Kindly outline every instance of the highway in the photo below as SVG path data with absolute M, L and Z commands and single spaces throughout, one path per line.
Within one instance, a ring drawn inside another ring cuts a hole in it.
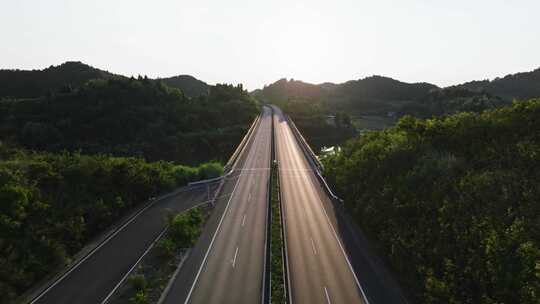
M 224 198 L 217 202 L 216 208 L 208 222 L 206 228 L 172 286 L 164 301 L 165 304 L 180 303 L 261 303 L 264 299 L 266 228 L 267 222 L 269 170 L 271 155 L 271 121 L 272 117 L 270 108 L 264 107 L 259 124 L 238 163 L 233 169 L 233 173 L 227 180 L 223 187 Z M 229 193 L 227 199 L 224 193 Z
M 182 211 L 208 199 L 208 195 L 206 187 L 191 188 L 187 187 L 177 194 L 156 202 L 141 213 L 121 229 L 111 238 L 101 246 L 74 268 L 38 297 L 30 303 L 49 304 L 93 304 L 100 303 L 106 298 L 116 285 L 134 264 L 146 249 L 165 227 L 164 210 Z
M 278 162 L 285 227 L 286 248 L 288 259 L 291 303 L 365 303 L 362 290 L 342 245 L 339 237 L 328 216 L 322 201 L 330 199 L 324 194 L 302 150 L 295 138 L 283 114 L 277 107 L 275 111 L 276 157 Z

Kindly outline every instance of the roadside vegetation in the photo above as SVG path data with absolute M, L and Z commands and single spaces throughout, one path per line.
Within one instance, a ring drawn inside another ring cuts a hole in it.
M 281 217 L 279 179 L 277 163 L 272 164 L 271 189 L 271 240 L 270 269 L 271 303 L 276 304 L 281 304 L 286 303 L 286 290 L 284 272 L 284 259 L 283 255 L 284 241 L 282 237 L 282 221 Z
M 162 82 L 141 77 L 137 79 L 131 78 L 117 78 L 90 80 L 80 87 L 76 88 L 67 87 L 47 96 L 30 99 L 9 99 L 5 98 L 0 100 L 0 139 L 5 142 L 22 146 L 28 149 L 51 152 L 78 151 L 84 154 L 110 154 L 116 156 L 136 156 L 152 161 L 164 160 L 193 165 L 213 159 L 224 162 L 232 152 L 253 120 L 259 112 L 259 106 L 241 86 L 223 85 L 211 86 L 208 94 L 195 98 L 186 97 L 181 90 L 169 87 Z
M 102 233 L 136 206 L 140 206 L 150 198 L 192 181 L 219 176 L 224 171 L 220 162 L 226 161 L 259 111 L 259 105 L 241 86 L 225 85 L 210 86 L 192 77 L 184 76 L 171 79 L 154 80 L 146 77 L 130 78 L 102 71 L 78 62 L 70 62 L 40 71 L 0 70 L 0 235 L 0 303 L 13 303 L 13 299 L 41 280 L 62 269 L 88 242 Z M 187 87 L 185 93 L 178 87 Z
M 127 281 L 121 286 L 112 298 L 110 303 L 115 304 L 127 303 L 140 304 L 144 304 L 157 303 L 159 299 L 178 266 L 186 256 L 187 250 L 192 247 L 199 236 L 202 230 L 203 225 L 208 215 L 209 210 L 202 207 L 198 207 L 184 212 L 172 215 L 170 213 L 166 218 L 168 226 L 168 230 L 142 260 L 135 271 L 131 274 Z
M 326 178 L 345 200 L 347 208 L 394 270 L 414 303 L 540 303 L 540 169 L 540 98 L 485 111 L 480 114 L 462 113 L 426 120 L 408 116 L 401 118 L 395 127 L 382 131 L 369 132 L 347 143 L 341 151 L 324 159 Z
M 196 167 L 188 167 L 164 161 L 148 162 L 139 158 L 112 157 L 103 155 L 88 156 L 77 153 L 58 153 L 34 152 L 6 147 L 0 143 L 0 293 L 2 297 L 0 303 L 10 303 L 30 286 L 65 264 L 91 239 L 101 233 L 132 208 L 145 202 L 151 197 L 169 191 L 190 181 L 214 177 L 222 174 L 222 166 L 218 163 L 206 163 Z

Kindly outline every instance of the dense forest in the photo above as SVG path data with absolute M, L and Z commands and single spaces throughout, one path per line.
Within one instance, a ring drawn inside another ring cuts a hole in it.
M 78 151 L 87 154 L 104 153 L 120 156 L 139 156 L 151 161 L 162 160 L 176 161 L 185 164 L 193 164 L 211 159 L 223 160 L 227 159 L 253 119 L 259 112 L 258 105 L 240 86 L 218 85 L 211 87 L 208 94 L 197 98 L 187 98 L 180 90 L 169 87 L 162 83 L 145 78 L 117 78 L 102 80 L 92 80 L 78 88 L 48 96 L 32 99 L 3 99 L 0 103 L 0 137 L 5 141 L 14 142 L 30 149 L 58 152 L 63 150 Z
M 392 267 L 415 303 L 540 303 L 540 187 L 540 99 L 512 103 L 508 106 L 477 113 L 463 113 L 425 120 L 406 116 L 400 119 L 396 126 L 387 130 L 370 132 L 347 143 L 341 151 L 324 159 L 326 177 L 345 200 L 346 208 L 368 235 Z
M 32 152 L 0 145 L 0 247 L 0 294 L 2 294 L 2 303 L 9 303 L 18 295 L 58 266 L 64 264 L 90 239 L 107 227 L 135 205 L 143 203 L 153 196 L 185 184 L 190 181 L 219 176 L 222 172 L 222 166 L 218 163 L 208 163 L 195 167 L 188 167 L 163 161 L 149 163 L 139 158 L 118 158 L 101 155 L 90 156 L 77 153 L 53 153 Z

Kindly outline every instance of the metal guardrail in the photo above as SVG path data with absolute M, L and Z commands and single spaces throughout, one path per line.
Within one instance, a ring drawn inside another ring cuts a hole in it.
M 260 113 L 255 119 L 248 130 L 240 143 L 236 149 L 233 153 L 228 161 L 224 167 L 224 171 L 227 172 L 232 169 L 237 159 L 241 153 L 240 153 L 243 149 L 254 130 L 256 125 L 257 126 L 261 116 Z
M 201 180 L 194 182 L 187 183 L 189 184 L 187 185 L 191 187 L 194 186 L 202 185 L 219 181 L 224 178 L 225 175 L 221 176 L 219 176 L 215 178 L 205 179 L 206 180 Z
M 307 153 L 315 163 L 319 170 L 323 170 L 324 168 L 323 164 L 320 161 L 317 156 L 313 151 L 294 123 L 290 117 L 290 116 L 286 115 L 287 120 L 292 128 L 295 135 L 305 150 L 307 150 Z
M 292 120 L 287 114 L 286 118 L 292 130 L 294 135 L 299 143 L 302 149 L 310 161 L 315 170 L 316 175 L 323 185 L 328 194 L 335 200 L 343 204 L 344 200 L 337 196 L 332 190 L 322 175 L 320 171 L 324 169 L 324 167 L 305 139 L 301 134 Z

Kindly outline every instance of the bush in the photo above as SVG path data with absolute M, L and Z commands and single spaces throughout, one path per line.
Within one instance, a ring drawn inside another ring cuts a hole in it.
M 169 224 L 169 235 L 171 239 L 175 244 L 179 248 L 183 248 L 190 247 L 194 242 L 199 235 L 201 230 L 201 224 L 203 220 L 202 212 L 197 208 L 181 213 L 173 217 Z
M 169 258 L 173 256 L 175 252 L 176 248 L 176 245 L 174 241 L 170 238 L 167 237 L 162 239 L 158 242 L 157 247 L 158 255 L 164 258 Z
M 146 289 L 148 284 L 146 279 L 144 275 L 142 274 L 133 274 L 135 275 L 131 275 L 128 279 L 128 284 L 135 290 L 139 292 L 144 292 Z
M 141 290 L 137 292 L 134 297 L 130 298 L 130 303 L 137 304 L 146 304 L 148 303 L 148 299 L 145 291 Z

